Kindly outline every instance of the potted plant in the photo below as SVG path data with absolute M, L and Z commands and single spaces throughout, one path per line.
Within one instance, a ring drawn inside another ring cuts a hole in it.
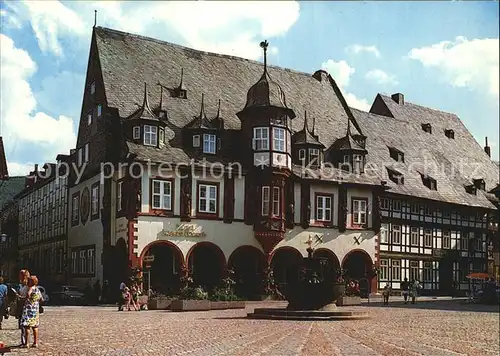
M 221 286 L 215 288 L 213 292 L 210 296 L 210 310 L 231 309 L 236 309 L 245 308 L 245 302 L 240 300 L 233 291 L 233 287 L 235 283 L 233 276 L 234 274 L 232 270 L 228 270 L 228 276 L 222 280 Z
M 210 310 L 210 303 L 208 299 L 208 293 L 200 286 L 194 286 L 193 282 L 193 278 L 188 274 L 184 273 L 180 280 L 181 284 L 181 289 L 179 297 L 172 301 L 171 306 L 171 311 L 195 311 Z
M 345 283 L 345 290 L 343 294 L 337 301 L 337 306 L 361 305 L 360 288 L 358 281 L 351 280 Z
M 173 297 L 164 294 L 153 292 L 152 292 L 149 297 L 147 301 L 147 306 L 149 310 L 166 310 L 170 308 L 171 304 L 174 299 Z M 147 294 L 145 297 L 147 298 Z

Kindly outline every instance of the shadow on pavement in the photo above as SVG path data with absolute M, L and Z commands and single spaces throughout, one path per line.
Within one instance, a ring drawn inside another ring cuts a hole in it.
M 389 305 L 384 305 L 383 302 L 378 302 L 364 303 L 360 306 L 367 307 L 395 308 L 412 309 L 426 309 L 435 310 L 458 311 L 485 312 L 500 313 L 500 305 L 494 305 L 480 304 L 468 303 L 463 300 L 449 300 L 441 301 L 437 300 L 429 301 L 418 301 L 418 299 L 414 305 L 410 303 L 406 304 L 402 301 L 389 301 Z

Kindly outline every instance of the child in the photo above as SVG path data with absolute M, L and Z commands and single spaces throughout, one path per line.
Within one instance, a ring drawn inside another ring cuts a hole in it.
M 388 305 L 389 297 L 391 292 L 391 288 L 388 283 L 387 283 L 384 288 L 383 293 L 384 305 Z
M 126 307 L 129 312 L 130 310 L 131 300 L 131 296 L 130 289 L 127 287 L 125 287 L 123 291 L 122 297 L 125 302 L 125 307 Z

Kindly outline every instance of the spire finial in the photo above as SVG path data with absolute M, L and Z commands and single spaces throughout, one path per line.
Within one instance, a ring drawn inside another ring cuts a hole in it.
M 161 111 L 162 107 L 163 91 L 163 86 L 159 83 L 158 84 L 160 87 L 160 97 L 159 108 Z
M 217 116 L 215 117 L 220 118 L 220 114 L 222 113 L 220 113 L 221 107 L 221 101 L 222 100 L 218 99 L 218 105 Z
M 315 135 L 315 118 L 313 118 L 312 127 L 312 134 Z
M 267 71 L 267 49 L 269 44 L 267 40 L 265 40 L 260 43 L 260 47 L 263 49 L 264 53 L 264 70 Z
M 485 137 L 485 146 L 488 147 L 488 137 Z
M 307 112 L 305 109 L 304 118 L 304 126 L 303 130 L 307 132 L 308 132 L 307 114 Z
M 97 10 L 94 10 L 95 14 L 94 15 L 94 26 L 92 27 L 96 27 L 97 23 Z
M 204 93 L 202 93 L 201 105 L 200 114 L 200 119 L 205 118 L 206 114 L 205 116 L 204 107 Z

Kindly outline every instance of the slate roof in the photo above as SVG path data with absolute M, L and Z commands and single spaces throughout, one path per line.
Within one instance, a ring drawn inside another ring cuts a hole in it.
M 3 139 L 0 135 L 0 180 L 5 179 L 8 177 L 8 169 L 6 160 L 4 147 L 3 143 Z
M 225 129 L 238 135 L 236 131 L 240 129 L 240 120 L 235 115 L 246 106 L 248 90 L 263 76 L 263 63 L 235 57 L 199 51 L 166 42 L 96 26 L 94 30 L 108 106 L 117 108 L 121 117 L 127 117 L 137 110 L 137 106 L 143 101 L 143 92 L 144 81 L 148 84 L 149 103 L 154 107 L 158 106 L 160 99 L 160 84 L 168 89 L 178 88 L 181 69 L 183 70 L 183 85 L 187 92 L 187 100 L 163 94 L 162 106 L 168 111 L 168 121 L 165 133 L 168 143 L 163 149 L 142 146 L 127 142 L 130 152 L 137 155 L 139 160 L 165 161 L 174 163 L 187 162 L 188 156 L 182 149 L 181 128 L 191 122 L 195 116 L 199 115 L 202 94 L 205 94 L 204 102 L 206 115 L 210 118 L 216 116 L 219 98 Z M 291 121 L 294 132 L 302 129 L 304 121 L 303 113 L 307 110 L 309 116 L 316 118 L 316 130 L 319 134 L 319 141 L 328 147 L 337 139 L 344 136 L 347 128 L 348 117 L 354 119 L 345 101 L 333 80 L 323 71 L 318 71 L 313 75 L 267 65 L 268 75 L 280 86 L 286 98 L 286 105 L 294 111 L 297 117 Z M 353 130 L 357 132 L 357 123 L 353 122 Z M 227 147 L 227 141 L 223 141 L 223 149 Z M 237 149 L 238 138 L 233 143 Z
M 309 129 L 307 116 L 307 112 L 305 112 L 304 115 L 304 125 L 302 129 L 294 134 L 292 138 L 292 142 L 295 144 L 307 144 L 317 146 L 324 147 L 324 145 L 316 139 L 316 138 L 313 134 Z M 315 119 L 314 122 L 315 124 Z M 314 123 L 313 126 L 314 128 Z
M 14 176 L 16 177 L 11 177 L 5 180 L 0 180 L 0 211 L 2 211 L 9 203 L 13 201 L 14 197 L 20 193 L 24 189 L 25 185 L 25 176 Z
M 472 184 L 473 179 L 481 178 L 485 180 L 487 192 L 499 184 L 499 173 L 498 168 L 466 128 L 458 116 L 406 102 L 401 106 L 389 97 L 379 94 L 375 100 L 386 105 L 393 117 L 379 115 L 350 108 L 357 122 L 368 136 L 366 143 L 368 168 L 388 182 L 391 192 L 406 195 L 458 204 L 492 208 L 488 195 L 478 189 L 477 195 L 471 195 L 465 191 L 465 186 Z M 404 185 L 399 185 L 387 178 L 387 167 L 402 173 L 404 177 Z M 437 180 L 437 191 L 431 190 L 424 185 L 420 173 L 425 173 Z M 405 163 L 392 160 L 388 147 L 396 147 L 404 153 Z M 421 127 L 421 123 L 430 123 L 432 127 L 432 134 L 424 132 Z M 444 129 L 454 129 L 455 139 L 450 139 L 444 135 Z M 372 111 L 376 110 L 373 104 Z

